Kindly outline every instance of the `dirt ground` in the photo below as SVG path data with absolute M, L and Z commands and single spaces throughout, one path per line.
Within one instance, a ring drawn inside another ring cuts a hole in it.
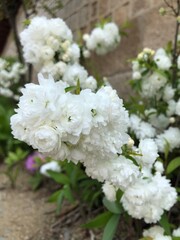
M 47 200 L 50 193 L 49 193 L 47 189 L 43 188 L 35 192 L 31 190 L 28 183 L 29 176 L 26 172 L 21 172 L 18 178 L 16 189 L 12 189 L 10 186 L 9 180 L 4 174 L 0 174 L 0 240 L 69 240 L 97 240 L 102 239 L 96 235 L 91 231 L 83 230 L 79 227 L 82 222 L 82 220 L 79 215 L 79 211 L 75 207 L 69 206 L 65 206 L 60 217 L 55 217 L 54 208 L 55 210 L 55 205 L 48 203 Z M 4 171 L 4 167 L 0 165 L 0 172 Z

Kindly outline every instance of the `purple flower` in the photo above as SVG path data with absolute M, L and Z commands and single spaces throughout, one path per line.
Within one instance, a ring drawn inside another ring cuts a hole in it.
M 43 162 L 44 160 L 44 156 L 38 152 L 37 151 L 33 153 L 28 156 L 25 162 L 25 167 L 28 171 L 32 173 L 36 171 L 39 167 L 39 163 L 38 165 L 37 160 L 38 159 Z

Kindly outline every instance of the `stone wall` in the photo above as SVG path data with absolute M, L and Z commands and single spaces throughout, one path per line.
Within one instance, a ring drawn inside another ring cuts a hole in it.
M 64 19 L 73 32 L 76 39 L 78 38 L 80 31 L 84 33 L 91 31 L 97 21 L 102 18 L 110 17 L 120 26 L 127 21 L 131 22 L 132 27 L 127 31 L 128 35 L 127 37 L 123 37 L 118 48 L 114 51 L 104 56 L 97 56 L 93 55 L 88 65 L 93 67 L 103 76 L 108 77 L 111 83 L 118 91 L 121 96 L 126 97 L 128 90 L 128 80 L 131 76 L 130 65 L 127 60 L 136 56 L 138 52 L 142 50 L 145 47 L 149 47 L 155 49 L 166 44 L 170 40 L 172 39 L 175 29 L 175 24 L 174 19 L 167 16 L 163 17 L 159 15 L 158 10 L 164 4 L 163 0 L 62 0 L 64 7 L 58 12 L 58 16 Z M 4 55 L 11 55 L 15 50 L 12 44 L 12 37 L 10 36 L 4 51 Z M 21 9 L 17 18 L 19 25 L 19 29 L 22 29 L 22 23 L 23 15 Z M 49 5 L 53 4 L 53 0 L 50 0 Z M 88 69 L 92 72 L 92 67 Z M 41 16 L 44 13 L 40 13 Z

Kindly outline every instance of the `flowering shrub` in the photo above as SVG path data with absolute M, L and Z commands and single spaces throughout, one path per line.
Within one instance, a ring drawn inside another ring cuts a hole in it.
M 179 79 L 179 58 L 174 53 L 177 49 L 170 46 L 166 49 L 160 49 L 155 52 L 147 48 L 133 60 L 133 76 L 132 85 L 139 95 L 137 100 L 126 104 L 130 114 L 126 110 L 121 99 L 117 95 L 116 91 L 109 86 L 103 86 L 97 90 L 96 80 L 92 77 L 88 77 L 87 71 L 78 63 L 79 51 L 72 39 L 72 33 L 61 19 L 53 19 L 49 20 L 43 17 L 35 17 L 27 28 L 20 35 L 26 61 L 37 65 L 37 69 L 41 72 L 38 76 L 39 84 L 27 83 L 22 91 L 16 114 L 11 117 L 12 132 L 15 138 L 25 142 L 44 155 L 53 158 L 52 162 L 41 167 L 41 173 L 52 178 L 57 182 L 64 185 L 51 199 L 60 199 L 61 203 L 63 197 L 71 201 L 73 198 L 70 192 L 74 186 L 69 172 L 74 172 L 74 165 L 71 169 L 67 167 L 68 163 L 63 160 L 82 166 L 76 171 L 83 177 L 82 168 L 88 176 L 103 183 L 102 189 L 105 195 L 103 202 L 105 207 L 109 210 L 104 233 L 103 240 L 112 238 L 118 224 L 120 214 L 143 220 L 147 224 L 160 222 L 164 229 L 166 234 L 171 235 L 171 229 L 166 217 L 165 211 L 170 211 L 171 207 L 177 202 L 176 179 L 176 172 L 179 162 L 180 131 L 178 127 L 179 117 Z M 94 50 L 99 54 L 104 54 L 113 49 L 121 39 L 116 24 L 109 23 L 100 28 L 94 29 L 90 35 L 83 36 L 88 50 Z M 144 239 L 171 239 L 171 236 L 164 236 L 164 231 L 159 226 L 143 232 Z M 53 76 L 43 77 L 42 73 L 49 73 Z M 88 227 L 92 226 L 93 221 L 84 225 Z M 57 65 L 65 66 L 62 72 Z M 59 166 L 58 160 L 62 162 L 63 168 Z M 56 66 L 56 70 L 52 71 L 52 67 Z M 36 50 L 40 48 L 40 55 Z M 80 182 L 78 177 L 76 183 Z M 175 237 L 179 234 L 177 230 Z
M 20 63 L 13 60 L 8 60 L 1 58 L 0 59 L 0 95 L 3 96 L 17 100 L 19 99 L 20 92 L 19 90 L 20 84 L 20 80 L 23 74 L 25 74 L 26 70 L 26 68 Z

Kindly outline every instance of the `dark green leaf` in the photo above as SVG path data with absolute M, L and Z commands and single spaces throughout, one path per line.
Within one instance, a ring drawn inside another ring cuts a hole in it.
M 56 202 L 57 201 L 59 196 L 61 193 L 62 189 L 58 190 L 51 195 L 48 199 L 48 202 Z
M 168 219 L 168 217 L 166 213 L 165 212 L 162 216 L 160 222 L 159 220 L 160 225 L 164 228 L 165 232 L 165 234 L 170 235 L 171 235 L 171 231 L 170 226 Z
M 53 179 L 58 183 L 61 184 L 69 184 L 70 182 L 69 178 L 64 174 L 56 172 L 49 170 L 47 171 L 48 173 L 51 177 Z
M 100 228 L 104 227 L 112 216 L 112 213 L 108 211 L 106 212 L 105 212 L 97 216 L 93 219 L 91 220 L 87 223 L 82 225 L 82 227 L 88 228 L 92 229 L 90 228 Z

